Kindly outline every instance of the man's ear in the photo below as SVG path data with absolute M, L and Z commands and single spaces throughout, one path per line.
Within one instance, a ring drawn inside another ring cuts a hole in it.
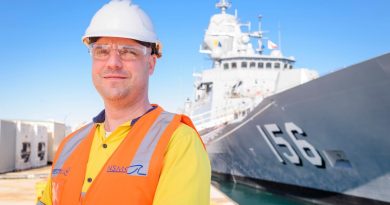
M 155 55 L 151 55 L 149 58 L 148 62 L 149 68 L 149 75 L 152 75 L 154 71 L 156 63 L 156 61 L 157 57 Z

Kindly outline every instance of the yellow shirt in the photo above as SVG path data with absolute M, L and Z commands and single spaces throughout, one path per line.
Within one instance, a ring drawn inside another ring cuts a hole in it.
M 195 131 L 190 127 L 182 123 L 174 132 L 169 142 L 167 150 L 165 154 L 162 171 L 154 198 L 153 205 L 180 205 L 184 204 L 189 205 L 205 205 L 210 203 L 210 185 L 211 171 L 209 159 L 205 150 Z M 82 188 L 82 192 L 86 192 L 103 166 L 108 159 L 125 137 L 131 128 L 129 121 L 119 126 L 119 127 L 107 137 L 102 123 L 97 123 L 97 127 L 91 149 L 86 171 L 85 180 Z M 46 188 L 40 201 L 46 205 L 51 205 L 51 180 L 49 179 Z M 88 178 L 92 178 L 92 182 L 88 182 Z M 103 144 L 108 145 L 103 149 Z

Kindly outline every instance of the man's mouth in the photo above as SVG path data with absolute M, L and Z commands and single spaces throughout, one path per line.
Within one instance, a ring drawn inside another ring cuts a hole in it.
M 107 75 L 102 77 L 105 79 L 126 79 L 127 77 L 126 76 L 116 75 Z

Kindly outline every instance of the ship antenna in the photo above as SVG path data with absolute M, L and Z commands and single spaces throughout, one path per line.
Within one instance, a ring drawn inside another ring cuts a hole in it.
M 258 18 L 258 30 L 261 31 L 262 31 L 262 24 L 261 19 L 262 21 L 262 15 L 259 15 Z
M 279 26 L 278 31 L 279 29 L 278 34 L 278 38 L 279 50 L 282 51 L 281 35 L 281 28 L 280 23 L 279 21 L 278 25 L 279 23 L 278 28 Z
M 263 37 L 262 34 L 263 33 L 262 30 L 262 15 L 259 15 L 258 18 L 258 32 L 256 37 L 259 38 L 258 41 L 258 47 L 257 52 L 258 50 L 259 54 L 262 54 L 263 49 L 262 38 Z
M 216 6 L 217 8 L 221 9 L 221 13 L 224 14 L 226 13 L 226 9 L 230 8 L 231 4 L 232 3 L 228 2 L 228 0 L 219 0 L 221 1 L 217 3 Z

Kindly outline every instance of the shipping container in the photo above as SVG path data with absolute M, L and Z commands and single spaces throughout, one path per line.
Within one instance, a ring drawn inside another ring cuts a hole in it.
M 51 121 L 27 121 L 30 123 L 36 125 L 41 125 L 46 127 L 47 129 L 48 140 L 47 147 L 47 159 L 48 163 L 52 163 L 56 152 L 61 142 L 64 138 L 66 135 L 66 131 L 67 133 L 66 127 L 64 123 L 62 123 Z
M 49 130 L 49 134 L 51 131 L 51 138 L 49 138 L 49 152 L 48 160 L 51 164 L 53 162 L 55 154 L 61 142 L 65 137 L 66 132 L 66 128 L 65 124 L 62 123 L 52 122 L 50 127 Z M 51 143 L 50 141 L 51 139 Z
M 32 167 L 31 154 L 32 140 L 34 136 L 34 132 L 33 127 L 32 125 L 22 121 L 16 121 L 16 140 L 15 165 L 15 169 L 18 170 L 23 170 L 28 169 Z
M 13 171 L 15 168 L 15 163 L 16 141 L 16 125 L 13 121 L 0 120 L 0 173 L 3 173 Z
M 35 123 L 32 123 L 33 128 L 34 132 L 34 137 L 32 140 L 32 151 L 31 149 L 32 157 L 32 167 L 41 167 L 47 165 L 48 161 L 48 136 L 47 127 L 43 125 L 39 125 Z

